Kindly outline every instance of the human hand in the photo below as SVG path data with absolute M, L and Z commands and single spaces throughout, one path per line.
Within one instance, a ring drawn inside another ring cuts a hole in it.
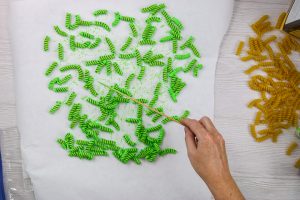
M 208 186 L 214 196 L 216 200 L 223 199 L 244 199 L 242 195 L 234 181 L 230 173 L 227 157 L 224 140 L 222 136 L 215 127 L 209 118 L 203 117 L 201 120 L 185 119 L 181 121 L 185 128 L 185 138 L 187 147 L 187 151 L 189 159 L 194 169 L 197 173 L 204 181 Z

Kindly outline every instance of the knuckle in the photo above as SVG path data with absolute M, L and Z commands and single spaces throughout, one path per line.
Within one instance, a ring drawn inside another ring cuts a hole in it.
M 205 116 L 201 118 L 200 121 L 207 121 L 209 119 L 207 118 L 209 117 Z

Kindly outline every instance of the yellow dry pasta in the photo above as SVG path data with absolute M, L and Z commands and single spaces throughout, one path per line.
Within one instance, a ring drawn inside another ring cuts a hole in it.
M 260 97 L 249 102 L 248 107 L 252 109 L 257 109 L 253 122 L 250 126 L 250 133 L 256 142 L 262 142 L 266 140 L 271 140 L 276 143 L 279 135 L 283 133 L 285 129 L 298 126 L 300 110 L 300 72 L 290 58 L 291 55 L 294 51 L 300 53 L 300 42 L 295 38 L 287 34 L 276 36 L 269 32 L 275 29 L 269 20 L 269 15 L 264 15 L 256 22 L 250 26 L 256 35 L 248 38 L 248 40 L 244 41 L 243 47 L 245 54 L 241 55 L 238 48 L 236 53 L 242 61 L 250 61 L 254 63 L 243 72 L 250 76 L 248 83 L 249 87 L 260 94 Z M 282 13 L 279 17 L 275 28 L 278 28 L 286 16 Z M 295 148 L 295 143 L 285 152 L 289 155 Z M 300 158 L 294 166 L 300 168 Z M 268 32 L 268 36 L 263 35 Z M 243 41 L 238 44 L 240 46 Z
M 300 168 L 300 159 L 298 159 L 295 163 L 294 167 L 295 165 L 295 168 Z
M 275 28 L 277 29 L 281 29 L 282 26 L 286 17 L 287 13 L 285 12 L 283 12 L 283 14 L 282 12 L 278 18 Z
M 236 55 L 240 56 L 238 55 L 240 55 L 242 51 L 244 46 L 244 42 L 242 41 L 240 41 L 236 51 Z
M 298 145 L 296 142 L 292 142 L 288 147 L 286 150 L 285 154 L 289 156 L 292 155 L 293 152 L 297 149 Z

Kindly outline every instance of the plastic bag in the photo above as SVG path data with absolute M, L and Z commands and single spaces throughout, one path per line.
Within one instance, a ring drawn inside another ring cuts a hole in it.
M 13 127 L 6 129 L 0 130 L 0 146 L 2 159 L 3 177 L 4 189 L 6 200 L 35 200 L 34 195 L 30 180 L 23 171 L 21 154 L 20 149 L 20 139 L 17 127 Z

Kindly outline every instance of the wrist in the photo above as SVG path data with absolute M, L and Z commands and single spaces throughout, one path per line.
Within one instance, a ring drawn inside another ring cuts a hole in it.
M 216 200 L 223 199 L 229 199 L 229 198 L 231 191 L 235 190 L 236 185 L 234 180 L 230 173 L 225 173 L 225 174 L 218 176 L 212 180 L 206 181 L 205 181 L 208 187 L 215 198 Z

